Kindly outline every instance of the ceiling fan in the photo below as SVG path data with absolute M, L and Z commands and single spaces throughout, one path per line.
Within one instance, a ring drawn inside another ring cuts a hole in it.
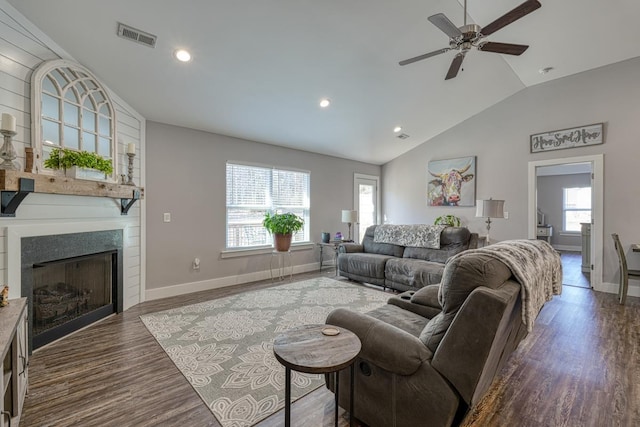
M 446 76 L 445 80 L 451 79 L 457 76 L 466 53 L 473 47 L 482 51 L 514 55 L 518 56 L 525 52 L 529 46 L 525 45 L 493 42 L 482 40 L 487 36 L 510 24 L 541 7 L 541 3 L 537 0 L 528 0 L 495 20 L 483 28 L 475 24 L 467 24 L 467 1 L 464 0 L 464 26 L 456 27 L 445 15 L 441 13 L 430 16 L 428 20 L 442 31 L 449 36 L 449 47 L 444 48 L 408 59 L 399 62 L 399 65 L 403 66 L 453 50 L 458 51 L 451 64 Z

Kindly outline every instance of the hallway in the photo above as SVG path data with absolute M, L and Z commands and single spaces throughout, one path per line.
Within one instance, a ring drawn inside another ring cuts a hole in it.
M 582 256 L 580 252 L 567 252 L 561 251 L 561 257 L 563 272 L 563 285 L 574 286 L 586 288 L 591 288 L 590 281 L 590 277 L 589 273 L 584 273 L 581 268 L 582 264 Z

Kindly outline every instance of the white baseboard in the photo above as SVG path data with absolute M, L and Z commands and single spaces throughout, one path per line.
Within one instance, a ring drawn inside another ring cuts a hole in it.
M 559 251 L 565 251 L 580 252 L 582 251 L 582 247 L 580 246 L 560 245 L 555 245 L 554 243 L 553 248 Z
M 601 285 L 594 289 L 594 290 L 602 292 L 617 294 L 619 289 L 619 283 L 609 283 L 603 282 Z M 640 286 L 635 285 L 631 283 L 629 283 L 628 291 L 626 296 L 640 297 Z
M 147 301 L 186 294 L 196 292 L 243 284 L 261 280 L 266 280 L 271 278 L 271 274 L 270 270 L 266 270 L 240 275 L 217 278 L 201 281 L 169 286 L 160 288 L 146 289 L 145 293 L 145 297 Z M 309 263 L 311 264 L 293 265 L 293 274 L 295 274 L 319 270 L 319 263 Z

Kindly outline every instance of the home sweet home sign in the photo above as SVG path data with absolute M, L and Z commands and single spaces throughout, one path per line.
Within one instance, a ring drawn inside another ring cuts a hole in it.
M 585 146 L 603 144 L 604 140 L 603 135 L 603 123 L 600 123 L 574 128 L 559 130 L 531 135 L 530 140 L 530 152 L 533 153 L 580 147 Z

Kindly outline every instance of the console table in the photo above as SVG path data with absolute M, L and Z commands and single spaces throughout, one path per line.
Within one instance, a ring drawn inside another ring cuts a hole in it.
M 327 243 L 321 242 L 315 244 L 319 247 L 320 253 L 320 266 L 319 271 L 321 272 L 323 267 L 324 259 L 324 248 L 332 249 L 334 254 L 334 260 L 335 272 L 337 276 L 338 270 L 338 265 L 337 260 L 338 252 L 338 248 L 341 243 L 344 243 L 344 241 L 334 241 Z
M 28 324 L 26 306 L 27 298 L 11 299 L 8 306 L 0 307 L 0 348 L 2 356 L 2 375 L 0 375 L 0 427 L 18 426 L 27 389 L 28 375 L 28 357 L 27 338 Z
M 335 379 L 335 427 L 338 425 L 339 371 L 350 366 L 350 425 L 353 426 L 354 418 L 353 414 L 354 400 L 354 382 L 355 376 L 353 363 L 361 349 L 361 343 L 359 339 L 353 332 L 337 326 L 320 324 L 302 326 L 290 329 L 275 338 L 273 348 L 275 357 L 285 368 L 285 427 L 291 427 L 291 369 L 299 372 L 315 374 L 327 374 L 334 373 Z M 333 335 L 325 335 L 322 331 L 329 329 L 338 334 Z

